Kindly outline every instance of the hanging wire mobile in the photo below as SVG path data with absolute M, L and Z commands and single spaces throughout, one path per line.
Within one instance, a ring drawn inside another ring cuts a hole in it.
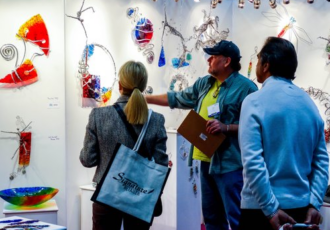
M 212 17 L 211 16 L 211 9 L 212 5 L 211 4 L 209 14 L 206 13 L 206 10 L 202 10 L 203 14 L 204 14 L 203 21 L 202 25 L 198 26 L 195 26 L 193 29 L 194 33 L 193 37 L 197 40 L 195 46 L 195 47 L 198 51 L 201 46 L 203 48 L 208 47 L 212 47 L 217 43 L 228 38 L 229 31 L 228 27 L 227 30 L 219 31 L 218 26 L 219 18 L 218 16 Z
M 27 21 L 20 27 L 18 32 L 16 35 L 17 38 L 23 41 L 24 46 L 24 50 L 22 60 L 20 64 L 18 64 L 18 59 L 19 53 L 17 48 L 12 44 L 7 44 L 3 45 L 0 49 L 0 53 L 3 58 L 7 61 L 11 61 L 16 57 L 15 67 L 10 74 L 7 74 L 4 78 L 0 79 L 0 87 L 5 88 L 17 88 L 28 85 L 34 83 L 38 80 L 38 75 L 36 70 L 33 64 L 33 61 L 36 56 L 42 56 L 44 55 L 49 56 L 50 49 L 49 48 L 49 38 L 47 29 L 43 20 L 40 14 L 34 16 Z M 34 53 L 31 58 L 25 60 L 26 50 L 26 44 L 27 42 L 37 46 L 42 50 L 42 54 L 38 53 Z
M 328 38 L 321 37 L 321 36 L 317 38 L 319 38 L 327 41 L 326 47 L 325 50 L 327 54 L 327 58 L 326 65 L 329 65 L 330 63 L 330 34 Z
M 164 2 L 164 9 L 165 19 L 163 22 L 163 31 L 161 39 L 161 51 L 158 63 L 158 66 L 161 67 L 165 65 L 166 63 L 164 48 L 164 36 L 166 28 L 167 28 L 169 33 L 180 38 L 182 47 L 182 53 L 179 58 L 173 58 L 172 60 L 172 64 L 174 68 L 179 68 L 190 65 L 188 61 L 191 60 L 191 51 L 188 50 L 186 45 L 186 41 L 180 32 L 168 23 L 166 11 L 166 0 Z
M 289 14 L 287 10 L 282 4 L 278 3 L 277 7 L 271 10 L 276 12 L 262 12 L 262 15 L 271 22 L 275 22 L 277 24 L 269 27 L 278 27 L 285 20 L 285 24 L 282 29 L 277 36 L 283 38 L 287 37 L 291 42 L 293 39 L 294 36 L 295 38 L 295 45 L 298 52 L 298 41 L 300 40 L 305 43 L 310 45 L 313 43 L 306 31 L 302 28 L 296 25 L 296 20 L 293 16 L 289 16 Z
M 255 47 L 255 51 L 250 57 L 250 59 L 248 69 L 247 75 L 250 80 L 251 78 L 251 74 L 254 60 L 257 58 L 258 51 L 258 47 L 256 45 Z M 252 81 L 253 81 L 256 79 L 254 78 Z
M 17 135 L 19 140 L 19 146 L 14 153 L 11 159 L 14 159 L 18 151 L 19 155 L 18 166 L 16 173 L 15 171 L 10 174 L 9 178 L 10 180 L 14 180 L 19 174 L 26 174 L 26 168 L 29 166 L 30 162 L 31 148 L 32 134 L 29 130 L 31 129 L 31 122 L 27 125 L 26 125 L 21 117 L 17 116 L 16 119 L 16 123 L 19 128 L 17 128 L 17 132 L 0 131 L 3 133 L 8 133 Z
M 324 111 L 325 117 L 325 126 L 326 126 L 324 131 L 325 133 L 325 137 L 326 143 L 330 143 L 330 94 L 319 89 L 311 87 L 307 88 L 309 89 L 302 89 L 305 91 L 314 99 L 319 101 L 325 108 L 325 113 Z
M 84 30 L 86 38 L 86 44 L 84 48 L 79 62 L 78 75 L 82 89 L 82 107 L 95 107 L 106 106 L 110 100 L 113 92 L 114 86 L 117 80 L 117 75 L 115 62 L 113 57 L 109 50 L 104 46 L 100 44 L 96 43 L 92 43 L 88 44 L 88 36 L 87 31 L 84 25 L 84 19 L 81 18 L 82 13 L 90 9 L 95 12 L 93 7 L 88 7 L 83 10 L 85 0 L 83 0 L 82 4 L 79 11 L 77 13 L 77 17 L 66 15 L 67 17 L 72 18 L 78 20 L 81 24 Z M 96 47 L 105 53 L 110 58 L 114 73 L 113 80 L 112 84 L 106 86 L 100 75 L 89 74 L 89 65 L 90 59 L 94 54 Z
M 143 55 L 145 55 L 149 64 L 152 64 L 154 60 L 154 54 L 153 50 L 154 44 L 150 43 L 152 39 L 153 35 L 153 25 L 150 20 L 144 17 L 140 17 L 139 12 L 139 8 L 137 7 L 135 8 L 128 8 L 126 12 L 127 17 L 132 20 L 133 25 L 134 23 L 134 28 L 132 31 L 132 38 L 135 43 L 139 48 L 139 51 L 143 51 Z

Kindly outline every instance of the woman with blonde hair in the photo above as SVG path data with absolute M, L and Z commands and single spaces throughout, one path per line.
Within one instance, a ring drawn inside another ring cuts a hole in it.
M 93 180 L 95 183 L 99 183 L 109 163 L 118 142 L 130 148 L 134 147 L 135 141 L 120 117 L 114 106 L 106 106 L 108 107 L 95 108 L 91 111 L 86 129 L 84 144 L 80 154 L 80 160 L 83 166 L 90 168 L 96 166 L 96 171 Z M 131 124 L 136 135 L 140 134 L 143 124 L 148 120 L 148 107 L 142 92 L 146 89 L 148 78 L 148 74 L 144 65 L 140 62 L 128 61 L 119 69 L 119 91 L 121 95 L 115 103 L 123 110 L 129 124 Z M 150 118 L 149 124 L 138 153 L 144 156 L 153 156 L 156 163 L 166 166 L 168 165 L 168 157 L 166 153 L 166 143 L 167 137 L 164 125 L 165 121 L 164 116 L 158 113 L 153 112 Z M 150 224 L 113 208 L 96 203 L 93 203 L 93 230 L 120 230 L 122 222 L 125 230 L 134 230 L 132 229 L 146 230 L 150 228 Z

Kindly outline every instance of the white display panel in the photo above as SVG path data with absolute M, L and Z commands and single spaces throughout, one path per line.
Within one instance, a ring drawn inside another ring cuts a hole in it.
M 0 189 L 19 187 L 25 187 L 44 186 L 57 188 L 60 192 L 53 198 L 57 201 L 58 209 L 58 224 L 66 225 L 66 160 L 65 145 L 66 141 L 65 128 L 65 68 L 64 45 L 64 1 L 60 0 L 43 1 L 39 0 L 18 0 L 12 1 L 0 0 L 0 26 L 1 30 L 0 47 L 6 44 L 14 44 L 19 52 L 19 63 L 23 55 L 24 47 L 22 41 L 16 38 L 16 34 L 21 26 L 34 15 L 40 14 L 46 25 L 50 41 L 50 51 L 49 56 L 36 57 L 33 62 L 38 74 L 39 80 L 33 84 L 17 89 L 6 89 L 0 88 L 0 104 L 1 110 L 0 131 L 16 131 L 16 116 L 20 116 L 27 125 L 32 120 L 31 127 L 32 137 L 31 160 L 24 176 L 20 175 L 10 182 L 9 175 L 17 166 L 17 156 L 10 160 L 19 145 L 17 134 L 0 133 L 0 151 L 1 155 L 0 180 Z M 4 77 L 15 68 L 15 60 L 7 62 L 0 55 L 0 78 Z M 39 47 L 27 42 L 26 47 L 26 58 L 30 58 L 35 52 L 42 53 Z M 50 110 L 49 104 L 56 98 L 58 106 Z M 1 198 L 0 202 L 2 207 L 3 202 Z M 0 216 L 4 216 L 1 211 Z

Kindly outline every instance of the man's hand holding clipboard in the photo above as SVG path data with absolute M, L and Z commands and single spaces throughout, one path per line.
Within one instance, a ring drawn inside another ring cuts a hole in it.
M 211 158 L 215 151 L 219 147 L 226 137 L 223 133 L 221 133 L 218 125 L 212 124 L 217 121 L 209 121 L 208 126 L 207 125 L 207 121 L 194 111 L 192 109 L 187 116 L 178 129 L 178 133 L 179 133 L 193 145 L 209 157 Z

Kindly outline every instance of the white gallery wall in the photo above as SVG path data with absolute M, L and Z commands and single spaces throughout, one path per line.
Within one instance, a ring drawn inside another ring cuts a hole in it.
M 50 51 L 49 56 L 34 57 L 33 63 L 37 71 L 39 80 L 35 83 L 19 89 L 15 88 L 10 89 L 0 88 L 0 106 L 1 110 L 0 131 L 17 132 L 16 117 L 20 116 L 26 125 L 32 121 L 31 126 L 32 137 L 31 160 L 25 175 L 19 175 L 12 181 L 8 180 L 10 173 L 17 170 L 18 153 L 11 159 L 19 145 L 18 135 L 6 133 L 0 133 L 0 189 L 41 186 L 53 187 L 59 189 L 59 193 L 55 197 L 59 209 L 58 216 L 58 223 L 66 224 L 66 158 L 65 145 L 66 141 L 65 128 L 65 68 L 64 45 L 64 1 L 58 0 L 50 0 L 46 1 L 38 0 L 0 0 L 0 26 L 1 30 L 0 47 L 6 44 L 12 44 L 16 46 L 19 54 L 19 64 L 23 58 L 24 46 L 22 40 L 16 39 L 16 34 L 21 26 L 33 16 L 40 14 L 46 25 L 50 42 Z M 15 58 L 11 61 L 6 61 L 0 56 L 0 78 L 6 77 L 15 67 Z M 26 46 L 26 54 L 25 59 L 30 59 L 34 53 L 42 53 L 40 48 L 28 42 Z M 52 109 L 49 105 L 55 102 L 59 105 Z M 1 198 L 0 207 L 4 206 Z M 2 210 L 0 216 L 3 217 Z
M 147 67 L 149 74 L 148 85 L 152 86 L 154 94 L 167 92 L 172 76 L 178 73 L 185 74 L 191 84 L 197 77 L 205 74 L 207 70 L 207 63 L 202 50 L 194 51 L 195 39 L 191 39 L 186 43 L 189 50 L 193 50 L 191 65 L 177 70 L 171 66 L 171 59 L 180 56 L 182 52 L 181 41 L 179 37 L 165 33 L 164 38 L 164 46 L 166 61 L 166 65 L 160 68 L 158 66 L 158 61 L 161 48 L 162 23 L 165 19 L 164 12 L 164 1 L 160 0 L 156 2 L 145 0 L 129 0 L 121 1 L 117 0 L 97 1 L 86 0 L 83 9 L 93 6 L 95 12 L 88 10 L 83 13 L 81 17 L 84 21 L 84 25 L 88 35 L 88 43 L 97 43 L 103 45 L 110 51 L 115 60 L 117 72 L 122 64 L 129 60 L 135 60 L 143 62 Z M 85 130 L 91 108 L 81 108 L 81 93 L 79 93 L 78 66 L 86 41 L 84 30 L 77 19 L 65 18 L 66 30 L 66 100 L 67 112 L 66 116 L 67 138 L 67 196 L 67 211 L 68 215 L 67 222 L 68 229 L 78 230 L 80 222 L 80 191 L 79 186 L 91 184 L 95 168 L 87 169 L 80 164 L 79 154 L 82 147 Z M 174 27 L 187 39 L 193 35 L 193 26 L 199 26 L 203 21 L 202 9 L 206 9 L 208 13 L 210 8 L 207 0 L 198 4 L 193 1 L 181 1 L 177 2 L 166 0 L 167 19 L 169 24 Z M 129 7 L 133 8 L 138 7 L 142 17 L 146 17 L 153 23 L 154 33 L 152 41 L 154 45 L 155 60 L 152 64 L 148 64 L 145 57 L 132 40 L 131 32 L 134 26 L 126 15 L 126 11 Z M 166 118 L 166 127 L 172 127 L 177 128 L 187 112 L 156 106 L 151 106 L 155 111 L 163 113 Z M 232 6 L 230 1 L 224 1 L 220 8 L 216 10 L 219 14 L 219 28 L 231 30 L 231 18 Z M 75 16 L 82 4 L 82 0 L 68 0 L 66 4 L 66 14 Z M 106 57 L 97 60 L 103 63 L 103 67 L 107 72 L 109 78 L 113 78 L 112 64 L 111 60 Z M 118 85 L 116 83 L 115 90 L 110 105 L 118 98 Z M 100 71 L 90 64 L 89 72 Z
M 67 226 L 71 230 L 80 230 L 80 185 L 91 184 L 95 168 L 86 169 L 79 162 L 79 154 L 82 147 L 85 130 L 91 108 L 81 108 L 81 87 L 77 77 L 80 58 L 86 42 L 86 37 L 80 21 L 65 16 L 65 15 L 76 16 L 82 5 L 83 0 L 28 0 L 0 0 L 0 26 L 1 30 L 0 45 L 11 43 L 15 44 L 19 50 L 23 50 L 23 44 L 15 36 L 20 26 L 33 15 L 40 13 L 45 21 L 50 38 L 51 52 L 49 57 L 36 57 L 34 61 L 39 77 L 39 81 L 31 85 L 17 89 L 0 89 L 0 102 L 1 110 L 0 131 L 16 131 L 16 115 L 21 116 L 26 123 L 32 121 L 32 140 L 31 163 L 25 176 L 18 176 L 11 184 L 8 177 L 16 163 L 11 158 L 18 145 L 17 138 L 13 135 L 0 133 L 0 189 L 40 185 L 59 188 L 60 192 L 55 198 L 59 207 L 59 224 Z M 81 16 L 88 35 L 87 43 L 98 43 L 107 48 L 114 58 L 117 72 L 122 64 L 129 60 L 138 60 L 145 64 L 149 73 L 149 84 L 156 94 L 166 93 L 170 85 L 171 77 L 179 73 L 185 75 L 190 84 L 207 73 L 208 65 L 202 50 L 196 50 L 193 27 L 201 25 L 203 21 L 203 11 L 210 12 L 209 0 L 201 0 L 197 2 L 190 0 L 159 0 L 155 2 L 151 0 L 85 0 L 83 8 L 93 7 L 94 11 L 86 10 Z M 282 7 L 278 7 L 278 14 L 282 17 L 295 16 L 295 30 L 303 29 L 311 40 L 313 44 L 307 44 L 298 37 L 298 56 L 299 64 L 295 84 L 303 88 L 314 87 L 330 93 L 330 66 L 326 65 L 327 56 L 325 50 L 327 41 L 317 38 L 321 36 L 327 38 L 330 34 L 330 3 L 325 0 L 315 0 L 315 4 L 309 4 L 304 0 L 293 0 L 286 6 L 287 16 Z M 274 22 L 265 17 L 264 14 L 277 12 L 269 7 L 268 1 L 264 0 L 258 10 L 254 9 L 252 4 L 245 0 L 245 9 L 238 9 L 236 0 L 224 0 L 216 8 L 211 10 L 211 16 L 219 16 L 219 30 L 230 29 L 228 40 L 232 40 L 239 46 L 241 53 L 242 74 L 247 76 L 248 66 L 256 46 L 260 49 L 267 36 L 276 36 L 284 26 L 283 22 Z M 153 24 L 154 31 L 153 40 L 155 57 L 153 64 L 148 64 L 145 57 L 132 40 L 131 32 L 135 24 L 125 14 L 129 7 L 138 7 L 141 17 L 147 17 Z M 179 31 L 186 40 L 186 44 L 192 55 L 190 66 L 178 69 L 171 67 L 171 59 L 177 57 L 182 53 L 181 40 L 166 30 L 163 41 L 166 60 L 166 65 L 160 68 L 158 62 L 162 41 L 162 23 L 165 19 L 164 10 L 165 2 L 168 23 Z M 112 81 L 114 77 L 114 69 L 112 61 L 106 56 L 95 54 L 89 73 L 99 73 Z M 156 111 L 165 114 L 167 128 L 177 128 L 188 112 L 156 106 L 150 106 Z M 7 62 L 0 56 L 0 79 L 8 74 L 14 67 L 14 61 Z M 54 97 L 58 97 L 59 107 L 49 110 L 49 104 Z M 38 48 L 30 45 L 27 49 L 27 57 L 35 52 L 39 52 Z M 110 104 L 114 102 L 118 96 L 117 83 Z M 253 59 L 251 78 L 255 78 L 255 65 L 257 60 Z M 322 116 L 324 117 L 324 107 L 317 101 Z M 296 45 L 295 35 L 290 37 Z M 289 31 L 285 36 L 289 40 Z

